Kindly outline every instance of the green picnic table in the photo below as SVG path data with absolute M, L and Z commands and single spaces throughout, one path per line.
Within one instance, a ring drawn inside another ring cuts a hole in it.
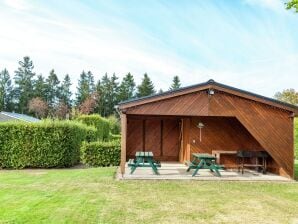
M 195 176 L 199 170 L 200 169 L 210 169 L 211 172 L 215 172 L 218 176 L 221 176 L 219 169 L 223 169 L 223 166 L 216 164 L 215 159 L 216 161 L 216 157 L 210 154 L 202 153 L 193 153 L 192 156 L 193 156 L 193 160 L 190 162 L 191 161 L 187 161 L 189 167 L 188 167 L 187 171 L 188 173 L 191 169 L 195 169 L 195 170 L 192 175 L 193 176 Z
M 151 167 L 154 173 L 158 175 L 159 173 L 157 167 L 161 167 L 160 162 L 155 161 L 153 158 L 153 154 L 152 152 L 148 152 L 138 151 L 135 155 L 136 158 L 135 159 L 131 159 L 128 161 L 128 165 L 131 169 L 131 174 L 139 167 Z

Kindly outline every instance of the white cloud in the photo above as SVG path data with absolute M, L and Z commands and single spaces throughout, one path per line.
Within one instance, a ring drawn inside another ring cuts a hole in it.
M 246 4 L 258 6 L 272 10 L 278 12 L 285 12 L 285 7 L 283 3 L 283 1 L 279 0 L 244 0 Z
M 4 4 L 13 9 L 18 10 L 26 10 L 31 8 L 31 7 L 28 2 L 29 1 L 21 0 L 4 0 Z

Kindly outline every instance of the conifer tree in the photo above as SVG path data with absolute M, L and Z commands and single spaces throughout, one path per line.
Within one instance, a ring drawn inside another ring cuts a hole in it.
M 60 105 L 62 101 L 68 108 L 71 108 L 72 102 L 71 98 L 72 94 L 70 88 L 72 84 L 70 78 L 68 74 L 66 74 L 60 87 L 60 94 L 59 99 L 60 97 Z
M 0 111 L 12 111 L 13 109 L 13 104 L 12 99 L 13 101 L 13 96 L 12 85 L 9 73 L 7 69 L 5 69 L 0 72 Z
M 134 97 L 136 84 L 135 84 L 133 76 L 132 76 L 129 72 L 123 79 L 119 87 L 119 98 L 118 96 L 119 101 L 122 101 L 130 99 Z
M 151 95 L 155 93 L 154 85 L 153 84 L 151 80 L 147 74 L 148 73 L 145 73 L 141 83 L 137 88 L 138 92 L 137 90 L 137 96 L 140 97 Z
M 50 110 L 54 108 L 59 102 L 59 94 L 60 96 L 59 90 L 59 86 L 60 82 L 54 70 L 55 69 L 52 69 L 47 79 L 46 80 L 46 90 L 47 90 L 46 94 L 47 98 L 47 102 L 49 106 Z
M 45 79 L 41 74 L 37 76 L 37 78 L 34 83 L 34 97 L 38 97 L 45 101 L 47 100 L 47 86 L 45 80 Z
M 15 71 L 15 78 L 14 76 L 15 84 L 14 93 L 17 104 L 16 110 L 21 113 L 28 113 L 28 104 L 30 100 L 33 96 L 33 85 L 35 73 L 33 71 L 33 67 L 34 69 L 33 63 L 29 56 L 25 56 L 22 61 L 19 61 L 19 66 L 18 70 Z
M 86 73 L 84 70 L 80 75 L 80 78 L 78 82 L 76 97 L 76 106 L 78 106 L 83 102 L 95 91 L 94 78 L 93 74 L 90 71 Z
M 172 84 L 169 90 L 175 90 L 181 88 L 181 84 L 180 80 L 178 76 L 174 76 Z

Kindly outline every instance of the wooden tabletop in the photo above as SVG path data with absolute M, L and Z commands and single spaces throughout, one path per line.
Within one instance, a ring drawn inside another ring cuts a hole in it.
M 215 159 L 216 157 L 210 154 L 206 153 L 193 153 L 192 155 L 197 158 L 200 159 Z
M 140 151 L 136 152 L 135 156 L 138 157 L 153 157 L 153 153 L 151 152 L 147 152 Z

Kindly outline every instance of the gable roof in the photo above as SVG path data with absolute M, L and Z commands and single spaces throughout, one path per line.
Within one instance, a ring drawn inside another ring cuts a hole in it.
M 1 113 L 0 111 L 0 114 L 8 118 L 7 119 L 7 120 L 14 119 L 23 121 L 28 122 L 36 122 L 40 121 L 40 120 L 31 116 L 25 115 L 26 114 L 21 114 L 10 112 L 6 112 L 2 111 Z
M 178 90 L 167 91 L 162 93 L 133 99 L 120 102 L 119 105 L 119 110 L 124 110 L 128 108 L 145 104 L 162 100 L 191 93 L 203 90 L 212 89 L 225 92 L 244 98 L 252 100 L 286 110 L 292 112 L 298 116 L 298 106 L 297 106 L 284 102 L 257 94 L 230 86 L 221 83 L 215 82 L 212 78 L 206 82 L 177 89 Z

